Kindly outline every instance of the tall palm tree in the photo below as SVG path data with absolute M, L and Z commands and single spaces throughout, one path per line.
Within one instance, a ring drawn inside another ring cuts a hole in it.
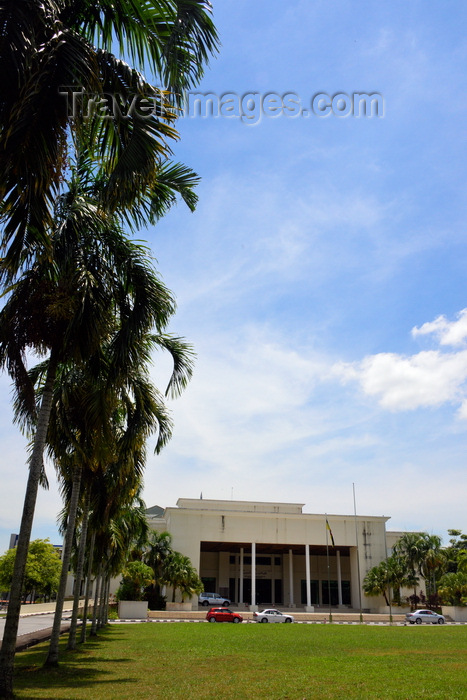
M 73 539 L 74 522 L 80 493 L 81 476 L 86 466 L 88 475 L 85 484 L 91 489 L 94 473 L 112 463 L 113 483 L 118 483 L 118 498 L 122 503 L 124 494 L 122 487 L 132 483 L 132 476 L 141 479 L 145 461 L 145 441 L 152 432 L 158 432 L 156 451 L 160 451 L 171 435 L 171 423 L 165 408 L 163 398 L 149 380 L 145 361 L 155 345 L 155 336 L 149 336 L 139 342 L 121 376 L 116 376 L 112 369 L 112 381 L 109 382 L 108 371 L 109 367 L 103 356 L 98 363 L 101 371 L 99 377 L 87 367 L 71 368 L 60 372 L 56 386 L 51 422 L 49 426 L 48 440 L 59 475 L 68 485 L 70 470 L 72 474 L 72 485 L 67 512 L 67 533 L 64 550 L 61 587 L 58 595 L 54 626 L 48 659 L 49 664 L 56 663 L 58 658 L 58 642 L 62 607 Z M 191 357 L 188 349 L 180 343 L 172 356 L 175 367 L 184 368 L 187 378 L 191 372 Z M 70 461 L 72 466 L 71 470 L 66 467 Z
M 170 152 L 166 140 L 175 138 L 173 100 L 160 90 L 155 91 L 143 77 L 110 53 L 111 42 L 116 35 L 121 46 L 139 64 L 153 67 L 174 86 L 188 87 L 198 79 L 208 55 L 217 49 L 217 37 L 209 15 L 208 3 L 197 0 L 161 0 L 152 4 L 122 0 L 118 3 L 108 0 L 17 0 L 0 0 L 0 65 L 6 78 L 0 99 L 0 197 L 3 202 L 0 212 L 4 226 L 0 245 L 3 255 L 0 280 L 20 280 L 1 318 L 1 363 L 8 368 L 18 386 L 32 397 L 21 355 L 27 346 L 50 354 L 44 394 L 37 420 L 18 548 L 18 586 L 22 579 L 20 562 L 25 561 L 35 503 L 56 368 L 66 352 L 53 341 L 53 333 L 64 340 L 64 347 L 71 349 L 71 338 L 79 325 L 77 312 L 72 323 L 72 305 L 61 296 L 52 263 L 48 271 L 49 276 L 28 294 L 28 286 L 37 281 L 55 252 L 52 236 L 54 230 L 53 204 L 68 166 L 69 128 L 82 140 L 90 135 L 108 178 L 107 201 L 117 209 L 117 201 L 133 202 L 132 194 L 155 190 L 155 172 Z M 119 92 L 126 99 L 135 94 L 153 98 L 155 107 L 151 114 L 129 120 L 116 113 L 111 120 L 103 120 L 92 111 L 89 121 L 80 109 L 70 114 L 61 87 L 76 84 L 88 92 Z M 12 676 L 19 604 L 15 593 L 12 597 L 0 658 L 0 693 L 6 697 L 12 696 Z M 44 336 L 34 322 L 33 310 L 42 306 L 52 312 L 50 326 Z M 77 335 L 76 354 L 83 358 L 91 349 L 83 350 L 96 328 L 88 328 L 86 333 Z M 132 332 L 128 325 L 115 344 L 117 350 Z M 132 173 L 127 187 L 123 176 Z M 24 318 L 17 312 L 23 303 Z M 6 327 L 11 329 L 11 338 L 6 337 Z M 58 296 L 54 307 L 52 295 Z
M 33 448 L 29 463 L 29 475 L 17 548 L 15 583 L 12 589 L 0 659 L 1 682 L 9 692 L 19 616 L 22 582 L 35 505 L 52 402 L 54 381 L 59 363 L 89 364 L 89 357 L 97 357 L 102 340 L 112 337 L 108 350 L 109 383 L 124 374 L 132 358 L 141 357 L 143 336 L 154 326 L 154 343 L 172 352 L 175 358 L 181 342 L 162 333 L 176 307 L 172 296 L 154 272 L 144 249 L 124 237 L 118 217 L 111 216 L 80 188 L 80 173 L 77 181 L 73 181 L 70 191 L 60 198 L 57 207 L 52 258 L 39 255 L 34 266 L 26 270 L 14 287 L 0 315 L 0 364 L 7 367 L 14 381 L 24 414 L 33 415 L 36 409 L 34 390 L 24 364 L 24 353 L 27 348 L 49 355 L 40 404 L 36 416 Z M 172 389 L 182 388 L 188 379 L 183 364 L 176 362 L 171 383 Z

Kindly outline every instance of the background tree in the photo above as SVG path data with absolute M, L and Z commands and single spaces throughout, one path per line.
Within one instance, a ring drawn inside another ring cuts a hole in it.
M 450 605 L 463 606 L 467 605 L 467 574 L 460 572 L 448 572 L 442 576 L 439 582 L 438 592 L 443 604 Z
M 43 596 L 49 598 L 57 591 L 60 577 L 61 561 L 58 552 L 48 540 L 38 539 L 30 542 L 25 572 L 23 599 L 35 596 Z M 5 591 L 10 590 L 14 573 L 14 564 L 16 556 L 16 547 L 7 551 L 0 559 L 0 589 Z
M 389 581 L 388 568 L 386 562 L 384 561 L 377 566 L 371 568 L 364 577 L 362 585 L 363 592 L 368 596 L 383 596 L 387 605 L 389 605 L 388 595 Z
M 161 594 L 161 587 L 164 582 L 164 575 L 165 565 L 172 553 L 172 539 L 170 533 L 165 531 L 161 533 L 154 531 L 150 535 L 144 556 L 144 561 L 153 569 L 153 582 L 146 592 L 149 605 L 149 609 L 161 609 L 165 604 L 165 599 Z
M 172 602 L 175 602 L 177 589 L 181 591 L 182 603 L 186 597 L 202 592 L 204 587 L 197 573 L 188 557 L 176 551 L 172 551 L 165 561 L 164 566 L 164 574 L 163 572 L 164 583 L 172 587 Z
M 142 562 L 138 561 L 133 561 L 128 563 L 122 573 L 122 580 L 116 594 L 117 600 L 140 601 L 144 599 L 144 590 L 153 580 L 153 572 L 151 568 Z
M 462 531 L 457 529 L 449 529 L 448 533 L 450 537 L 448 546 L 445 549 L 446 558 L 447 562 L 446 567 L 448 572 L 457 572 L 460 561 L 467 555 L 467 535 L 462 533 Z

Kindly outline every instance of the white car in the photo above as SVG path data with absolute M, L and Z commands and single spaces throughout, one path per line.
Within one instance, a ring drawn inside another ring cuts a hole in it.
M 267 609 L 261 612 L 254 612 L 253 617 L 254 621 L 264 623 L 290 623 L 294 622 L 294 617 L 291 615 L 283 613 L 276 609 Z
M 222 607 L 229 607 L 231 603 L 230 600 L 216 593 L 204 592 L 199 595 L 199 604 L 205 606 L 211 605 Z
M 406 614 L 406 621 L 412 624 L 420 624 L 424 623 L 439 624 L 445 624 L 445 619 L 443 615 L 440 615 L 430 610 L 417 610 Z

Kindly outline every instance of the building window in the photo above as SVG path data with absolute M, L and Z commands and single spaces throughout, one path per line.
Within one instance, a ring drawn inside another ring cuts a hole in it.
M 201 580 L 204 586 L 204 591 L 207 592 L 217 592 L 216 589 L 216 578 L 214 577 L 201 577 Z
M 256 563 L 257 565 L 266 566 L 270 566 L 271 564 L 271 557 L 259 556 L 257 557 L 256 558 Z
M 231 565 L 235 565 L 236 561 L 236 556 L 234 555 L 230 555 L 229 560 L 229 561 Z
M 319 605 L 319 580 L 310 580 L 310 605 Z M 306 580 L 301 579 L 301 604 L 306 606 L 307 602 Z

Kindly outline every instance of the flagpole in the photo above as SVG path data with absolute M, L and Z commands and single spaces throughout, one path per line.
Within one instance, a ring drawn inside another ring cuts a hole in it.
M 357 566 L 358 586 L 359 596 L 360 618 L 360 623 L 363 623 L 362 606 L 361 583 L 360 572 L 359 551 L 358 538 L 357 515 L 356 506 L 355 489 L 355 485 L 353 482 L 353 493 L 354 509 L 355 531 L 356 540 L 357 556 Z
M 388 596 L 389 618 L 389 622 L 391 626 L 393 620 L 392 611 L 392 603 L 391 586 L 389 581 L 388 558 L 387 540 L 386 527 L 386 521 L 384 524 L 384 533 L 385 553 L 386 569 L 388 577 L 387 588 Z
M 329 526 L 327 518 L 327 514 L 325 514 L 325 519 L 326 541 L 327 564 L 328 584 L 328 591 L 329 613 L 329 622 L 332 623 L 331 599 L 330 576 L 329 548 L 328 539 L 328 526 Z

